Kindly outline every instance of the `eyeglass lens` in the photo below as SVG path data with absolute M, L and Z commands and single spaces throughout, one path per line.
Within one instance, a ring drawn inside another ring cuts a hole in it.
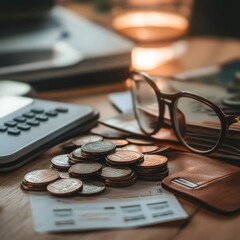
M 217 114 L 213 108 L 202 102 L 198 100 L 188 97 L 180 97 L 176 102 L 174 108 L 175 109 L 174 113 L 174 122 L 178 133 L 182 139 L 190 148 L 195 149 L 201 151 L 208 151 L 214 148 L 217 143 L 221 135 L 221 122 Z M 180 121 L 179 122 L 178 111 L 180 111 L 182 115 L 184 120 Z
M 217 114 L 214 109 L 205 103 L 190 97 L 181 97 L 176 100 L 173 111 L 174 113 L 174 119 L 173 119 L 177 134 L 189 149 L 204 152 L 209 151 L 215 147 L 219 140 L 221 135 L 221 122 Z M 158 103 L 157 95 L 149 83 L 139 77 L 139 79 L 132 82 L 132 87 L 136 116 L 141 127 L 147 134 L 152 134 L 159 126 L 160 107 Z M 166 114 L 168 109 L 165 106 L 165 119 L 167 116 L 166 122 L 169 123 L 169 114 Z

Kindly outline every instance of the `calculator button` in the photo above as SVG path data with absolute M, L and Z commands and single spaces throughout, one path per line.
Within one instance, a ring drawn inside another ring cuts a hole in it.
M 68 112 L 68 108 L 60 107 L 54 109 L 56 110 L 56 111 L 61 113 L 65 113 Z
M 5 132 L 7 129 L 7 127 L 3 125 L 1 125 L 0 128 L 0 132 Z
M 27 112 L 23 114 L 24 117 L 28 118 L 32 118 L 36 115 L 32 112 Z
M 35 109 L 31 109 L 31 112 L 39 114 L 44 112 L 44 109 L 38 108 L 33 108 Z
M 14 119 L 17 123 L 18 122 L 22 123 L 26 121 L 26 118 L 21 116 L 17 116 L 19 117 L 15 117 Z
M 17 123 L 16 121 L 7 121 L 9 122 L 5 122 L 4 124 L 9 127 L 14 127 L 18 124 Z
M 44 114 L 40 115 L 36 115 L 35 119 L 36 117 L 36 120 L 43 121 L 47 121 L 48 119 L 49 118 L 45 115 Z
M 34 119 L 29 119 L 31 120 L 27 120 L 27 124 L 29 124 L 31 126 L 38 126 L 40 122 L 39 121 Z
M 8 128 L 8 133 L 13 135 L 17 135 L 20 134 L 21 131 L 19 129 L 15 128 L 10 128 L 9 130 Z
M 54 117 L 58 115 L 58 113 L 56 111 L 52 110 L 47 112 L 46 111 L 46 115 L 52 117 Z
M 23 130 L 29 130 L 31 127 L 28 125 L 24 123 L 25 124 L 18 124 L 17 127 L 18 129 Z

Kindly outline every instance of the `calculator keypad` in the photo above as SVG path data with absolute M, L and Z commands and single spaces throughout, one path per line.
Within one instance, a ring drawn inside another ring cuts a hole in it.
M 32 118 L 36 115 L 32 112 L 27 112 L 23 114 L 24 117 L 28 118 Z
M 44 109 L 38 108 L 34 108 L 29 111 L 22 114 L 22 116 L 18 116 L 16 117 L 12 120 L 5 122 L 1 125 L 0 126 L 0 133 L 2 132 L 6 132 L 6 130 L 8 134 L 14 135 L 18 135 L 21 133 L 21 129 L 23 131 L 28 131 L 32 128 L 30 127 L 35 127 L 39 126 L 41 122 L 45 122 L 49 120 L 49 118 L 53 117 L 57 117 L 59 114 L 66 113 L 68 112 L 68 108 L 60 107 L 50 110 L 44 111 Z
M 25 122 L 26 120 L 26 118 L 22 116 L 17 116 L 19 117 L 15 117 L 14 120 L 15 121 L 21 123 Z
M 25 131 L 30 129 L 31 128 L 30 125 L 23 123 L 22 124 L 18 124 L 17 127 L 17 128 L 21 130 L 25 130 Z
M 4 123 L 7 127 L 15 127 L 17 124 L 17 122 L 13 121 L 9 121 Z
M 17 128 L 9 128 L 8 131 L 9 134 L 16 135 L 20 134 L 22 132 Z

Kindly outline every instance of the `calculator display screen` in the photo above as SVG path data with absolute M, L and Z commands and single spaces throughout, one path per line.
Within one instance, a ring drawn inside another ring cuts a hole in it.
M 0 97 L 0 119 L 28 105 L 32 103 L 33 101 L 33 99 L 24 97 L 10 96 L 2 96 L 4 97 Z

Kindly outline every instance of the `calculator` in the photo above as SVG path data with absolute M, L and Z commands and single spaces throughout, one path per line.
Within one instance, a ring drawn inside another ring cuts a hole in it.
M 13 170 L 21 166 L 55 145 L 76 135 L 82 133 L 89 131 L 97 122 L 99 115 L 100 114 L 89 106 L 71 104 L 23 97 L 13 96 L 4 96 L 0 98 L 0 172 L 3 172 Z

